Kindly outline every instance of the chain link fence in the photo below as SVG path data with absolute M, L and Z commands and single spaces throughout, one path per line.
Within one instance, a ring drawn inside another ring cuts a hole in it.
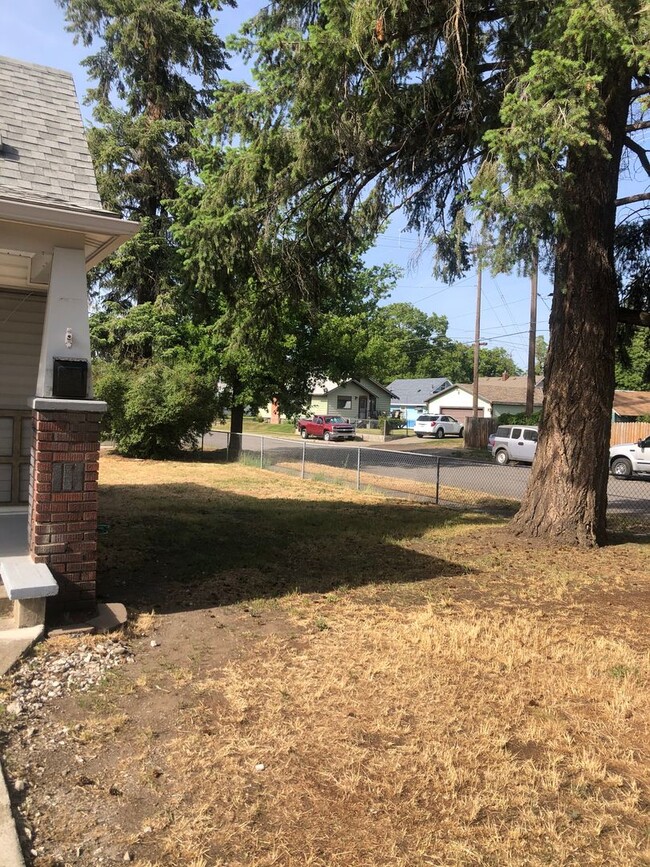
M 222 450 L 229 460 L 237 459 L 249 465 L 287 474 L 297 478 L 318 480 L 349 487 L 361 491 L 375 492 L 453 507 L 468 508 L 504 514 L 514 513 L 520 503 L 528 482 L 531 467 L 521 464 L 497 465 L 488 457 L 461 458 L 435 454 L 356 446 L 345 443 L 327 443 L 248 434 L 234 436 L 220 431 L 206 434 L 203 448 Z M 608 488 L 608 516 L 611 527 L 643 533 L 650 533 L 650 475 L 626 480 L 610 476 Z

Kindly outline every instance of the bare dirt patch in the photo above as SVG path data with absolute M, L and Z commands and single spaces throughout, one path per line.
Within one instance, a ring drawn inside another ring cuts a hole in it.
M 102 595 L 128 604 L 132 623 L 123 639 L 134 657 L 82 691 L 75 682 L 28 715 L 2 715 L 4 761 L 30 866 L 124 864 L 173 867 L 336 865 L 639 865 L 650 863 L 648 746 L 650 587 L 650 545 L 625 540 L 592 553 L 553 549 L 512 538 L 499 520 L 288 479 L 247 467 L 128 461 L 106 456 L 102 461 Z M 87 637 L 72 642 L 46 641 L 37 651 L 44 659 L 67 658 Z M 4 703 L 12 701 L 13 680 L 4 680 Z

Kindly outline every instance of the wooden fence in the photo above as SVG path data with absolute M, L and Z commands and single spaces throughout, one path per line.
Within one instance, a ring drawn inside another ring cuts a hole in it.
M 613 422 L 611 432 L 610 445 L 617 445 L 623 443 L 636 443 L 639 439 L 643 439 L 650 436 L 650 422 Z
M 482 449 L 486 447 L 489 434 L 495 431 L 499 424 L 498 419 L 490 418 L 476 418 L 468 417 L 465 421 L 465 447 L 469 448 Z M 611 428 L 610 445 L 617 445 L 623 443 L 635 443 L 640 439 L 650 436 L 650 422 L 613 422 Z
M 476 418 L 470 417 L 465 418 L 465 427 L 464 436 L 466 448 L 482 449 L 486 448 L 489 434 L 497 430 L 498 424 L 498 419 L 478 417 Z

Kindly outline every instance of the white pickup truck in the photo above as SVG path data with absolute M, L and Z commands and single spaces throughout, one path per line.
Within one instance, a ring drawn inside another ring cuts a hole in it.
M 644 439 L 640 439 L 637 443 L 629 443 L 610 447 L 609 464 L 611 474 L 619 478 L 629 479 L 634 473 L 650 473 L 650 435 Z

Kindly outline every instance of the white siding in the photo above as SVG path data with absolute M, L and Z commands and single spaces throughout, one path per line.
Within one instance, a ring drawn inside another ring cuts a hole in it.
M 450 414 L 457 418 L 456 413 L 460 410 L 472 405 L 472 394 L 464 389 L 457 387 L 440 395 L 434 395 L 432 399 L 428 402 L 427 411 L 432 414 Z M 483 410 L 486 418 L 491 417 L 492 414 L 489 402 L 479 397 L 479 408 Z
M 0 407 L 15 409 L 29 408 L 31 399 L 35 396 L 37 383 L 45 309 L 46 295 L 26 292 L 13 292 L 0 289 Z

